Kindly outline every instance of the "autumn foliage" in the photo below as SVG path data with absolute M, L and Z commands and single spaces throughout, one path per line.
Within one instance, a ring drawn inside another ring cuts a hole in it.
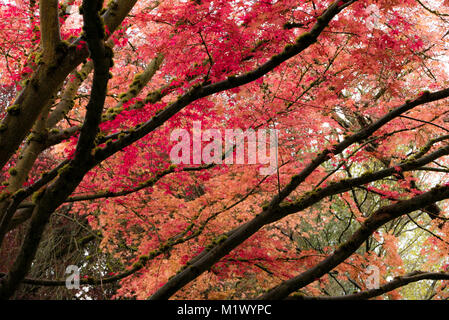
M 447 209 L 449 194 L 449 107 L 448 47 L 449 1 L 387 0 L 253 0 L 187 0 L 123 0 L 99 1 L 16 0 L 0 2 L 0 257 L 0 297 L 6 299 L 94 298 L 99 299 L 354 299 L 447 299 L 449 295 L 449 227 Z M 203 129 L 278 130 L 277 165 L 272 175 L 260 175 L 261 164 L 195 163 L 174 164 L 169 153 L 177 142 L 170 138 L 173 130 L 184 129 L 193 134 L 193 122 L 200 122 Z M 65 269 L 69 264 L 81 267 L 81 290 L 65 289 Z M 373 268 L 379 271 L 376 289 L 367 281 Z

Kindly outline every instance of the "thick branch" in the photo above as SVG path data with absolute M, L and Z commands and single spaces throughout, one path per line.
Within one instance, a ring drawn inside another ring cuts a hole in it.
M 77 49 L 82 38 L 78 38 L 70 47 L 61 46 L 58 50 L 57 58 L 53 59 L 51 63 L 41 64 L 34 73 L 29 82 L 18 96 L 14 103 L 17 107 L 20 113 L 8 114 L 1 123 L 2 127 L 7 129 L 0 133 L 0 169 L 7 163 L 11 156 L 17 149 L 33 125 L 41 111 L 48 103 L 54 93 L 55 88 L 58 88 L 70 72 L 84 60 L 88 57 L 88 53 L 87 48 Z M 105 27 L 112 33 L 120 24 L 135 4 L 137 0 L 116 0 L 110 2 L 108 9 L 103 16 Z
M 255 233 L 265 225 L 276 221 L 290 214 L 303 210 L 329 195 L 349 190 L 353 186 L 369 182 L 389 176 L 395 173 L 395 168 L 390 168 L 368 175 L 352 179 L 348 179 L 324 188 L 318 192 L 307 195 L 297 202 L 279 206 L 281 202 L 307 178 L 316 168 L 329 159 L 331 155 L 340 153 L 352 144 L 362 141 L 367 138 L 384 125 L 396 118 L 403 113 L 419 105 L 441 99 L 449 96 L 449 88 L 433 93 L 428 93 L 393 110 L 377 121 L 360 131 L 348 137 L 344 140 L 319 154 L 316 158 L 297 175 L 293 177 L 288 185 L 281 190 L 263 210 L 260 214 L 250 221 L 233 230 L 227 234 L 228 238 L 221 244 L 209 251 L 204 251 L 192 260 L 188 268 L 171 279 L 157 292 L 150 298 L 155 299 L 164 299 L 169 297 L 186 284 L 194 279 L 207 270 L 216 262 Z M 401 168 L 405 171 L 424 165 L 437 158 L 448 154 L 449 147 L 444 147 L 428 156 L 402 164 Z
M 90 73 L 93 69 L 93 61 L 88 61 L 80 70 L 80 72 L 75 71 L 72 73 L 73 77 L 73 80 L 69 82 L 62 95 L 60 102 L 56 106 L 49 116 L 47 122 L 47 128 L 53 128 L 59 121 L 63 119 L 66 114 L 71 110 L 74 104 L 73 98 L 74 99 L 80 86 Z
M 357 300 L 368 299 L 376 297 L 407 285 L 411 283 L 423 280 L 449 280 L 449 274 L 442 272 L 430 272 L 416 271 L 405 275 L 396 277 L 392 280 L 376 289 L 372 289 L 360 292 L 353 294 L 341 296 L 330 296 L 310 297 L 299 295 L 293 295 L 287 299 L 304 300 Z
M 61 39 L 60 36 L 59 23 L 58 0 L 42 0 L 39 1 L 41 33 L 41 38 L 44 54 L 44 58 L 45 62 L 49 62 L 55 58 L 56 53 L 56 49 L 60 43 Z
M 86 119 L 82 128 L 74 159 L 69 162 L 68 166 L 61 171 L 57 180 L 45 189 L 37 199 L 29 227 L 20 251 L 13 265 L 0 286 L 0 299 L 7 299 L 12 295 L 26 275 L 34 258 L 43 233 L 51 215 L 75 189 L 91 166 L 91 155 L 90 151 L 94 143 L 96 133 L 101 119 L 101 115 L 106 95 L 106 90 L 109 77 L 108 69 L 111 65 L 112 53 L 106 50 L 104 44 L 104 30 L 98 13 L 102 6 L 102 0 L 93 1 L 84 0 L 83 4 L 84 10 L 84 26 L 90 55 L 94 63 L 94 78 L 89 102 L 87 108 Z
M 337 266 L 354 253 L 379 227 L 396 218 L 427 206 L 432 203 L 449 198 L 449 186 L 444 186 L 440 187 L 436 187 L 427 192 L 407 200 L 381 208 L 371 215 L 352 236 L 351 238 L 336 249 L 334 253 L 313 267 L 293 278 L 286 281 L 270 290 L 259 298 L 262 299 L 284 299 L 290 294 L 306 286 L 327 273 Z
M 95 153 L 96 161 L 100 162 L 127 146 L 140 139 L 166 122 L 173 116 L 194 101 L 214 94 L 223 91 L 238 87 L 249 83 L 265 75 L 286 61 L 302 52 L 316 42 L 319 36 L 329 23 L 345 6 L 339 6 L 340 1 L 335 1 L 317 20 L 317 21 L 310 31 L 304 33 L 296 39 L 296 43 L 287 45 L 282 52 L 272 57 L 266 62 L 253 70 L 238 76 L 231 76 L 227 79 L 216 83 L 202 86 L 196 86 L 173 103 L 152 118 L 137 129 L 105 148 Z M 344 3 L 351 3 L 356 1 L 343 1 Z

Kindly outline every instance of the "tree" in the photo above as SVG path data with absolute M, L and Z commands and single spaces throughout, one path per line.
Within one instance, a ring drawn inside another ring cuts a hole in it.
M 448 138 L 446 100 L 449 95 L 446 61 L 447 1 L 381 0 L 301 1 L 181 1 L 113 0 L 104 6 L 103 1 L 18 0 L 0 4 L 2 18 L 0 160 L 2 185 L 0 190 L 1 298 L 71 298 L 82 293 L 64 291 L 66 265 L 79 265 L 82 271 L 81 284 L 90 288 L 86 294 L 96 298 L 207 299 L 224 298 L 309 299 L 398 298 L 447 298 L 449 225 L 446 220 Z M 231 129 L 241 129 L 232 145 L 218 140 Z M 379 286 L 374 288 L 367 282 L 369 270 L 379 270 Z M 187 161 L 174 161 L 173 150 L 184 141 L 181 156 Z M 237 162 L 239 151 L 250 149 L 243 162 Z M 23 285 L 33 285 L 33 291 L 24 296 Z M 254 150 L 251 133 L 260 140 Z

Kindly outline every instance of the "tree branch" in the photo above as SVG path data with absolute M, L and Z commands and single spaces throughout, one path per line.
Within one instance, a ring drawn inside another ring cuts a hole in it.
M 9 114 L 9 112 L 0 124 L 5 130 L 0 133 L 0 168 L 3 168 L 13 154 L 17 149 L 30 130 L 42 110 L 48 103 L 54 93 L 70 72 L 84 60 L 88 57 L 88 53 L 87 48 L 76 49 L 82 39 L 80 37 L 69 46 L 62 45 L 58 49 L 57 58 L 47 63 L 41 64 L 33 74 L 29 82 L 15 100 L 13 105 L 16 106 L 20 113 Z M 111 32 L 114 32 L 138 0 L 112 0 L 108 8 L 103 17 L 105 27 Z
M 442 272 L 430 272 L 416 271 L 405 275 L 396 277 L 392 280 L 376 289 L 368 290 L 353 294 L 341 296 L 335 296 L 309 297 L 301 295 L 295 294 L 286 299 L 293 300 L 357 300 L 368 299 L 376 297 L 394 290 L 409 284 L 415 282 L 423 280 L 449 280 L 449 274 Z
M 56 55 L 57 48 L 61 41 L 60 34 L 59 23 L 58 0 L 40 0 L 39 3 L 39 9 L 41 32 L 41 39 L 43 48 L 44 56 L 44 62 L 49 63 L 54 59 Z
M 94 78 L 89 102 L 87 106 L 86 119 L 82 128 L 74 157 L 64 169 L 60 171 L 58 179 L 44 190 L 41 195 L 37 198 L 31 221 L 20 251 L 7 275 L 0 284 L 0 299 L 7 299 L 13 294 L 20 283 L 25 277 L 30 268 L 45 229 L 51 215 L 62 202 L 71 194 L 81 181 L 85 174 L 89 170 L 92 158 L 90 151 L 94 143 L 95 138 L 101 119 L 101 115 L 106 95 L 107 85 L 109 78 L 109 67 L 111 67 L 112 51 L 108 51 L 104 45 L 105 34 L 99 13 L 102 7 L 103 0 L 83 0 L 84 15 L 84 24 L 90 56 L 94 64 Z
M 296 202 L 284 204 L 279 204 L 306 179 L 316 168 L 329 159 L 331 155 L 339 154 L 348 147 L 367 138 L 384 125 L 396 118 L 401 114 L 421 104 L 438 100 L 449 96 L 449 88 L 440 91 L 425 94 L 394 109 L 374 123 L 347 138 L 341 142 L 323 151 L 297 175 L 293 176 L 289 184 L 280 191 L 262 211 L 252 220 L 227 233 L 227 240 L 208 251 L 206 250 L 190 261 L 190 267 L 169 280 L 161 289 L 153 295 L 150 299 L 164 299 L 169 297 L 175 292 L 207 270 L 217 261 L 247 239 L 265 225 L 276 221 L 288 215 L 305 209 L 327 196 L 349 190 L 354 186 L 377 180 L 392 175 L 396 172 L 394 168 L 390 168 L 356 178 L 343 180 L 327 187 L 305 195 Z M 429 155 L 418 160 L 409 161 L 399 165 L 403 171 L 408 171 L 426 164 L 444 155 L 449 154 L 449 147 L 444 147 Z
M 330 271 L 341 263 L 350 256 L 382 225 L 398 217 L 427 206 L 432 203 L 449 198 L 449 186 L 442 186 L 434 188 L 427 192 L 407 200 L 401 201 L 395 204 L 383 207 L 378 210 L 365 220 L 359 229 L 353 234 L 351 238 L 336 249 L 334 253 L 313 267 L 299 275 L 286 281 L 270 290 L 259 298 L 262 299 L 283 299 L 293 292 L 298 290 L 306 286 Z

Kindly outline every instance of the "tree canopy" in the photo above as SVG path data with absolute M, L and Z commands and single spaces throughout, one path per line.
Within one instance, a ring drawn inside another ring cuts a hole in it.
M 325 299 L 449 299 L 449 225 L 448 221 L 449 174 L 449 85 L 447 52 L 449 43 L 449 0 L 110 0 L 13 0 L 0 2 L 0 291 L 1 299 Z M 80 289 L 66 288 L 67 266 L 78 266 Z M 175 161 L 174 154 L 179 155 L 185 161 Z M 229 144 L 227 133 L 234 133 Z

